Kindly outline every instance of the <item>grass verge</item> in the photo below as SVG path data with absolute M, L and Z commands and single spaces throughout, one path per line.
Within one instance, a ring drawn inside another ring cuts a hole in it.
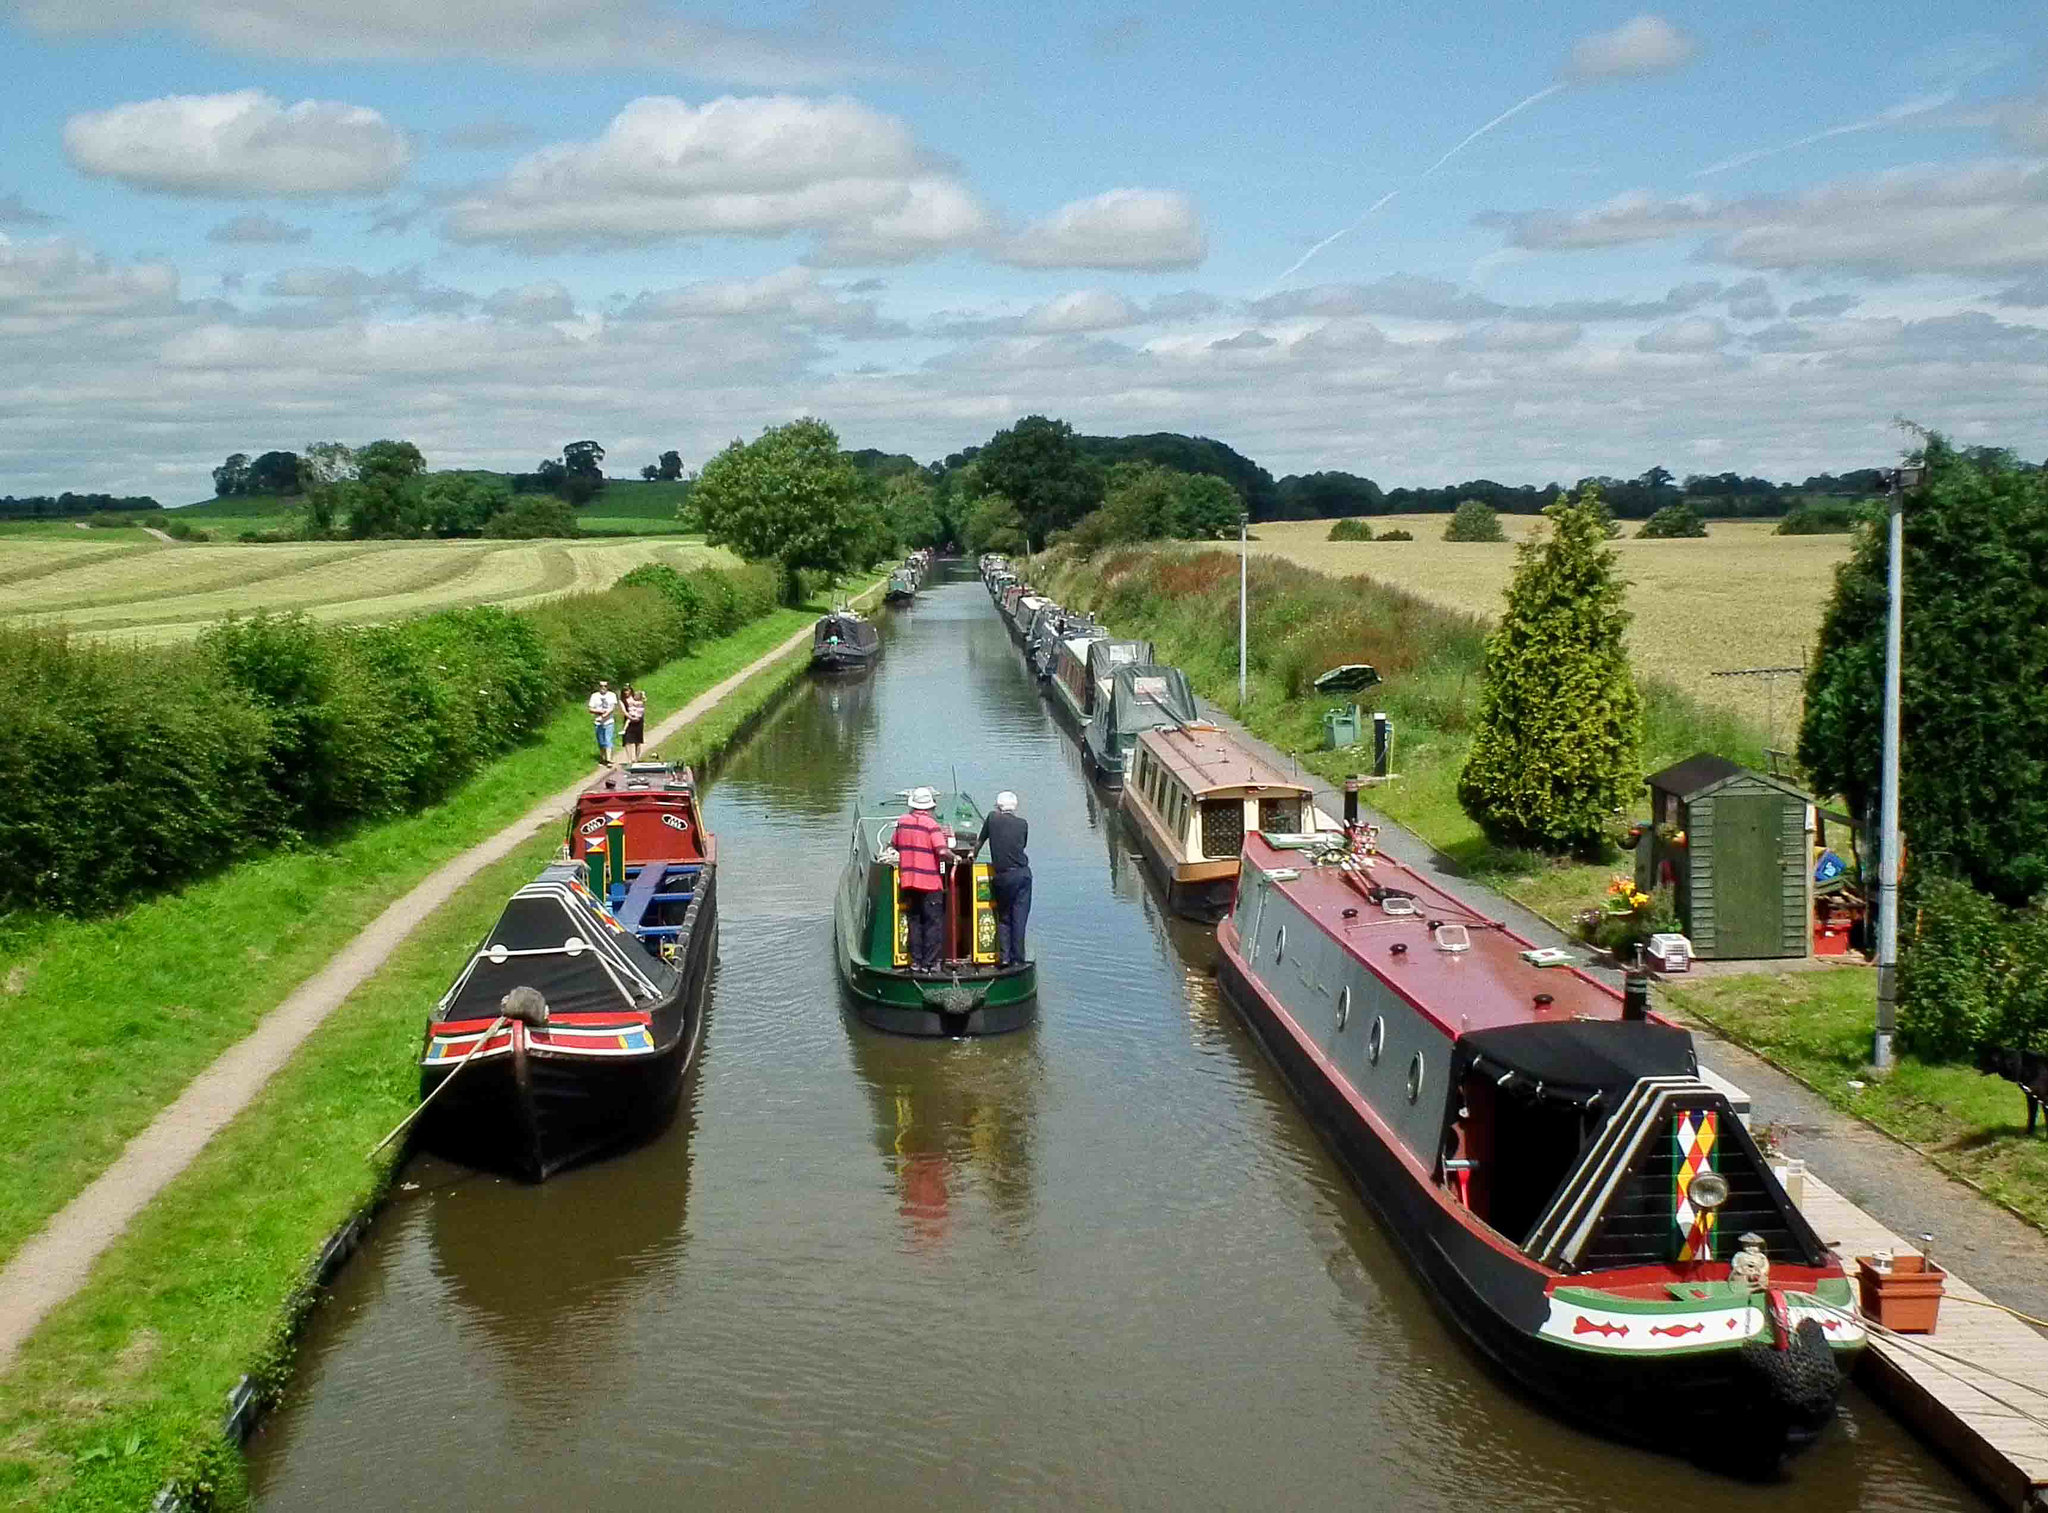
M 513 890 L 552 854 L 559 838 L 548 832 L 479 876 L 432 916 L 321 1026 L 277 1077 L 138 1218 L 99 1262 L 88 1285 L 47 1319 L 0 1385 L 0 1507 L 98 1513 L 145 1507 L 160 1487 L 175 1482 L 197 1505 L 240 1506 L 247 1494 L 241 1459 L 220 1434 L 226 1395 L 245 1373 L 265 1392 L 278 1391 L 289 1374 L 297 1325 L 314 1296 L 309 1282 L 319 1245 L 347 1218 L 376 1200 L 396 1169 L 395 1150 L 370 1163 L 363 1154 L 409 1110 L 417 1096 L 416 1054 L 423 1015 Z M 802 648 L 756 677 L 665 746 L 673 759 L 709 764 L 808 664 Z
M 0 944 L 0 1005 L 11 1027 L 6 1096 L 0 1103 L 0 1263 L 99 1173 L 186 1083 L 407 889 L 453 855 L 502 828 L 595 762 L 585 713 L 564 709 L 537 740 L 486 767 L 432 810 L 359 828 L 325 843 L 257 856 L 230 871 L 106 918 L 81 920 L 47 917 L 10 920 Z M 781 610 L 660 669 L 646 680 L 654 721 L 736 671 L 810 622 L 817 609 Z
M 1941 1169 L 1970 1183 L 2038 1227 L 2048 1229 L 2048 1141 L 2026 1133 L 2023 1096 L 2013 1084 L 1962 1065 L 1927 1063 L 1901 1053 L 1889 1078 L 1875 1079 L 1868 1074 L 1876 981 L 1870 972 L 1845 967 L 1823 971 L 1744 975 L 1665 986 L 1671 1002 L 1681 1012 L 1773 1062 L 1837 1107 L 1915 1148 Z

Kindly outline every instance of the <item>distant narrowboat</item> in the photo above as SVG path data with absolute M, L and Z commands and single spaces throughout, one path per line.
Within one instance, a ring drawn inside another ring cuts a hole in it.
M 904 1034 L 955 1037 L 1021 1029 L 1034 1013 L 1036 989 L 1035 963 L 999 967 L 990 867 L 977 850 L 984 815 L 967 795 L 940 792 L 933 818 L 953 836 L 954 848 L 944 879 L 946 940 L 936 972 L 913 972 L 908 949 L 908 924 L 891 844 L 896 823 L 907 810 L 907 794 L 890 795 L 861 810 L 855 818 L 849 859 L 843 871 L 835 909 L 835 956 L 860 1018 L 878 1028 Z
M 894 571 L 887 581 L 884 596 L 885 602 L 894 605 L 905 605 L 914 601 L 919 585 L 917 570 L 906 567 Z
M 1082 751 L 1086 764 L 1105 787 L 1118 788 L 1124 784 L 1127 761 L 1143 731 L 1194 724 L 1200 719 L 1195 697 L 1185 675 L 1175 666 L 1153 664 L 1116 666 L 1108 682 L 1107 691 L 1098 693 L 1096 707 L 1083 732 Z M 1111 647 L 1134 643 L 1108 643 Z
M 810 667 L 814 671 L 833 673 L 863 671 L 873 666 L 881 651 L 881 638 L 874 623 L 850 609 L 839 609 L 819 619 L 814 627 Z
M 1067 716 L 1078 735 L 1085 727 L 1106 695 L 1113 672 L 1120 666 L 1148 664 L 1153 660 L 1153 647 L 1147 640 L 1114 640 L 1106 629 L 1098 624 L 1060 642 L 1053 677 L 1048 686 L 1056 708 Z
M 1246 835 L 1257 831 L 1281 839 L 1281 844 L 1302 844 L 1338 828 L 1313 805 L 1311 785 L 1286 776 L 1211 724 L 1182 724 L 1139 732 L 1121 796 L 1143 855 L 1161 885 L 1174 912 L 1209 923 L 1227 912 L 1236 888 L 1239 857 Z
M 653 761 L 629 765 L 580 797 L 569 824 L 570 861 L 553 864 L 516 893 L 429 1018 L 421 1060 L 422 1115 L 417 1137 L 456 1159 L 540 1183 L 562 1168 L 659 1131 L 675 1113 L 683 1079 L 701 1043 L 707 982 L 716 952 L 715 843 L 704 831 L 689 770 Z

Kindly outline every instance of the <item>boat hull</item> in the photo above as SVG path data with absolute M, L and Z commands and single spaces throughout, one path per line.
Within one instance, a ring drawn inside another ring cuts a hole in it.
M 704 865 L 683 938 L 683 967 L 675 999 L 654 1009 L 654 1045 L 647 1054 L 601 1057 L 553 1052 L 528 1043 L 523 1026 L 512 1025 L 510 1050 L 467 1067 L 422 1069 L 421 1096 L 433 1099 L 415 1128 L 420 1145 L 462 1163 L 540 1183 L 567 1168 L 656 1136 L 674 1118 L 685 1079 L 702 1042 L 710 974 L 716 958 L 717 914 L 714 865 Z
M 1236 862 L 1206 865 L 1226 868 L 1219 876 L 1188 876 L 1186 868 L 1165 851 L 1143 815 L 1133 815 L 1135 822 L 1128 827 L 1135 837 L 1142 858 L 1161 889 L 1171 912 L 1202 924 L 1217 924 L 1230 910 L 1236 895 Z M 1119 772 L 1111 785 L 1120 789 L 1124 786 Z M 1128 811 L 1131 803 L 1126 795 L 1125 806 Z
M 813 651 L 810 667 L 813 672 L 825 674 L 844 674 L 864 672 L 872 668 L 879 656 L 879 648 L 868 649 L 837 648 Z
M 1326 1060 L 1296 1029 L 1285 1009 L 1245 967 L 1232 920 L 1219 926 L 1217 972 L 1225 996 L 1254 1033 L 1442 1313 L 1499 1371 L 1549 1410 L 1592 1431 L 1746 1476 L 1772 1475 L 1787 1454 L 1810 1442 L 1834 1416 L 1832 1392 L 1822 1409 L 1794 1418 L 1773 1395 L 1771 1349 L 1607 1355 L 1570 1348 L 1539 1333 L 1551 1312 L 1549 1274 L 1515 1250 L 1464 1223 L 1373 1124 L 1355 1095 L 1328 1074 Z
M 841 974 L 858 1016 L 872 1027 L 900 1035 L 941 1038 L 956 1038 L 1007 1033 L 1026 1027 L 1036 1016 L 1036 964 L 1007 968 L 983 968 L 955 974 L 914 975 L 905 971 L 875 969 L 840 948 Z

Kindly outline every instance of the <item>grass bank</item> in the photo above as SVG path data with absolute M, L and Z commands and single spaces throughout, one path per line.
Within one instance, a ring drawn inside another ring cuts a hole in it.
M 358 828 L 330 842 L 257 856 L 228 872 L 101 919 L 19 919 L 0 941 L 0 1007 L 11 1027 L 6 1095 L 0 1102 L 0 1263 L 114 1159 L 126 1143 L 204 1067 L 329 959 L 388 904 L 451 856 L 502 828 L 594 764 L 587 716 L 570 707 L 549 721 L 538 740 L 481 769 L 431 810 Z M 662 668 L 645 680 L 655 722 L 799 630 L 818 610 L 779 610 Z
M 421 1018 L 512 891 L 552 853 L 560 837 L 549 832 L 486 871 L 426 920 L 375 976 L 349 997 L 247 1109 L 146 1209 L 101 1260 L 86 1288 L 50 1316 L 0 1383 L 0 1507 L 94 1513 L 143 1508 L 165 1483 L 176 1483 L 196 1504 L 235 1507 L 247 1499 L 241 1459 L 220 1433 L 226 1395 L 245 1373 L 267 1394 L 281 1388 L 290 1371 L 296 1326 L 315 1296 L 309 1284 L 318 1247 L 341 1223 L 376 1200 L 396 1169 L 395 1149 L 371 1163 L 364 1155 L 415 1103 Z M 667 746 L 665 755 L 705 765 L 807 666 L 801 650 L 749 682 Z M 679 686 L 667 695 L 670 708 L 688 697 Z
M 2024 1097 L 2014 1084 L 1958 1064 L 1931 1064 L 1901 1053 L 1890 1076 L 1880 1080 L 1868 1074 L 1876 983 L 1872 973 L 1845 967 L 1831 970 L 1705 979 L 1665 988 L 1673 1006 L 1790 1072 L 1834 1105 L 1916 1148 L 1942 1170 L 1975 1185 L 2037 1226 L 2048 1229 L 2048 1140 L 2025 1132 Z
M 1385 682 L 1359 699 L 1365 710 L 1385 710 L 1393 721 L 1395 781 L 1371 790 L 1367 802 L 1427 839 L 1462 873 L 1485 881 L 1556 921 L 1597 900 L 1621 853 L 1562 859 L 1490 843 L 1457 802 L 1456 785 L 1471 744 L 1488 621 L 1363 575 L 1341 578 L 1284 561 L 1254 556 L 1250 568 L 1247 698 L 1237 709 L 1237 558 L 1228 552 L 1142 549 L 1103 553 L 1084 563 L 1056 555 L 1041 561 L 1039 579 L 1060 602 L 1091 610 L 1121 634 L 1150 637 L 1164 660 L 1182 667 L 1201 694 L 1237 715 L 1259 736 L 1298 755 L 1304 766 L 1333 781 L 1370 768 L 1370 750 L 1323 751 L 1323 712 L 1339 701 L 1314 693 L 1312 678 L 1341 663 L 1369 662 Z M 1704 749 L 1755 765 L 1763 758 L 1761 733 L 1657 678 L 1639 679 L 1646 706 L 1643 770 L 1650 771 Z

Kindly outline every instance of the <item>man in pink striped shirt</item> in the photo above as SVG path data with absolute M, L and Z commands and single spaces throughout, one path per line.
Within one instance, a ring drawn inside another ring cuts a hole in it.
M 927 972 L 937 969 L 944 941 L 944 863 L 950 851 L 950 835 L 932 816 L 937 800 L 931 787 L 916 787 L 908 795 L 909 811 L 897 820 L 892 843 L 897 853 L 898 878 L 907 918 L 911 970 Z

